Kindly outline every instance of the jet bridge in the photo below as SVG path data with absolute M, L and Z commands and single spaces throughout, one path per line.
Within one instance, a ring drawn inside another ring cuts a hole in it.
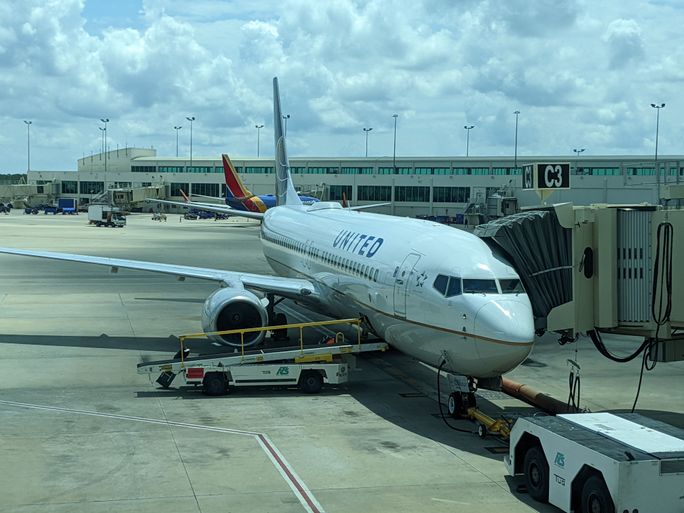
M 684 360 L 684 276 L 674 263 L 684 261 L 684 210 L 650 205 L 605 205 L 577 206 L 567 203 L 531 210 L 478 226 L 474 233 L 484 239 L 495 251 L 503 254 L 517 269 L 530 297 L 538 330 L 558 332 L 562 342 L 573 341 L 578 333 L 588 332 L 601 351 L 600 332 L 606 332 L 644 337 L 644 344 L 650 344 L 650 358 L 655 361 L 671 361 Z

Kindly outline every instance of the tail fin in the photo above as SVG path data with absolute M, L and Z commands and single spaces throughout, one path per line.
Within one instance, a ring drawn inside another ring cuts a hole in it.
M 235 199 L 239 201 L 243 201 L 254 196 L 243 184 L 233 164 L 228 155 L 224 154 L 222 156 L 226 187 L 226 196 L 229 198 Z
M 295 189 L 290 174 L 290 170 L 282 124 L 282 114 L 277 76 L 273 78 L 274 124 L 275 150 L 276 182 L 276 191 L 277 205 L 303 205 Z

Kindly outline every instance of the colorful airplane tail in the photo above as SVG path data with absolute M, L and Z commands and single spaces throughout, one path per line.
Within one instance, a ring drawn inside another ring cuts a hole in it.
M 266 206 L 260 198 L 249 191 L 242 182 L 233 164 L 228 155 L 223 154 L 222 157 L 226 186 L 226 202 L 230 205 L 241 209 L 240 205 L 246 210 L 257 212 L 265 212 Z
M 282 123 L 282 114 L 277 76 L 273 78 L 274 122 L 275 154 L 276 180 L 276 195 L 277 205 L 303 205 L 295 189 L 291 178 Z

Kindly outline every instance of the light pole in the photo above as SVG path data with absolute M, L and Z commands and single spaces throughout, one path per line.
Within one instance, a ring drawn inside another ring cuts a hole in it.
M 474 128 L 474 125 L 465 125 L 464 128 L 465 129 L 467 134 L 466 147 L 466 157 L 470 156 L 469 155 L 469 136 L 470 130 Z
M 176 133 L 176 157 L 180 156 L 179 155 L 179 130 L 182 129 L 182 126 L 175 126 L 173 127 Z
M 260 155 L 260 129 L 264 127 L 264 125 L 262 124 L 258 124 L 254 126 L 257 130 L 257 157 L 261 156 Z
M 287 127 L 288 121 L 290 118 L 291 117 L 290 114 L 287 114 L 282 116 L 285 122 L 284 125 L 284 135 L 286 138 L 287 134 Z
M 190 121 L 190 166 L 192 166 L 193 150 L 193 122 L 196 118 L 193 116 L 185 118 L 189 121 Z
M 28 120 L 24 120 L 24 122 L 27 126 L 27 172 L 30 172 L 30 127 L 32 123 L 32 121 Z
M 105 164 L 104 168 L 105 174 L 107 171 L 107 123 L 110 121 L 109 118 L 101 118 L 100 121 L 104 123 L 104 152 Z
M 397 122 L 398 114 L 393 114 L 394 122 L 394 128 L 393 149 L 393 171 L 395 175 L 397 171 L 396 168 L 396 142 L 397 126 Z
M 576 148 L 572 150 L 574 151 L 576 155 L 576 159 L 578 159 L 580 154 L 585 151 L 585 148 L 576 149 L 578 148 Z M 576 160 L 575 167 L 576 171 L 575 171 L 577 174 L 577 170 L 578 164 Z
M 361 129 L 364 131 L 365 135 L 365 157 L 368 157 L 368 133 L 373 129 L 372 127 L 368 128 L 363 127 L 365 128 Z
M 656 178 L 657 180 L 657 200 L 659 204 L 661 200 L 660 177 L 660 168 L 658 164 L 658 150 L 659 128 L 659 115 L 660 109 L 665 107 L 665 103 L 656 104 L 651 102 L 651 107 L 656 109 L 657 113 L 656 128 L 655 155 Z
M 514 165 L 515 171 L 517 174 L 517 160 L 518 138 L 518 121 L 520 112 L 521 111 L 518 110 L 514 111 L 515 119 L 515 131 L 514 154 Z
M 102 127 L 98 127 L 101 132 L 101 154 L 104 154 L 104 139 L 105 129 Z

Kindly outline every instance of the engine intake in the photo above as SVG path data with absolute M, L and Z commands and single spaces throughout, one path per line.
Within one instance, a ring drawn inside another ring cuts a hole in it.
M 268 317 L 265 306 L 255 294 L 243 289 L 226 288 L 215 291 L 205 301 L 202 313 L 202 327 L 204 332 L 224 331 L 238 329 L 260 327 L 266 326 Z M 241 347 L 241 337 L 238 333 L 230 335 L 212 335 L 208 337 L 222 345 L 227 345 Z M 253 346 L 260 342 L 265 336 L 265 332 L 244 333 L 244 346 Z

